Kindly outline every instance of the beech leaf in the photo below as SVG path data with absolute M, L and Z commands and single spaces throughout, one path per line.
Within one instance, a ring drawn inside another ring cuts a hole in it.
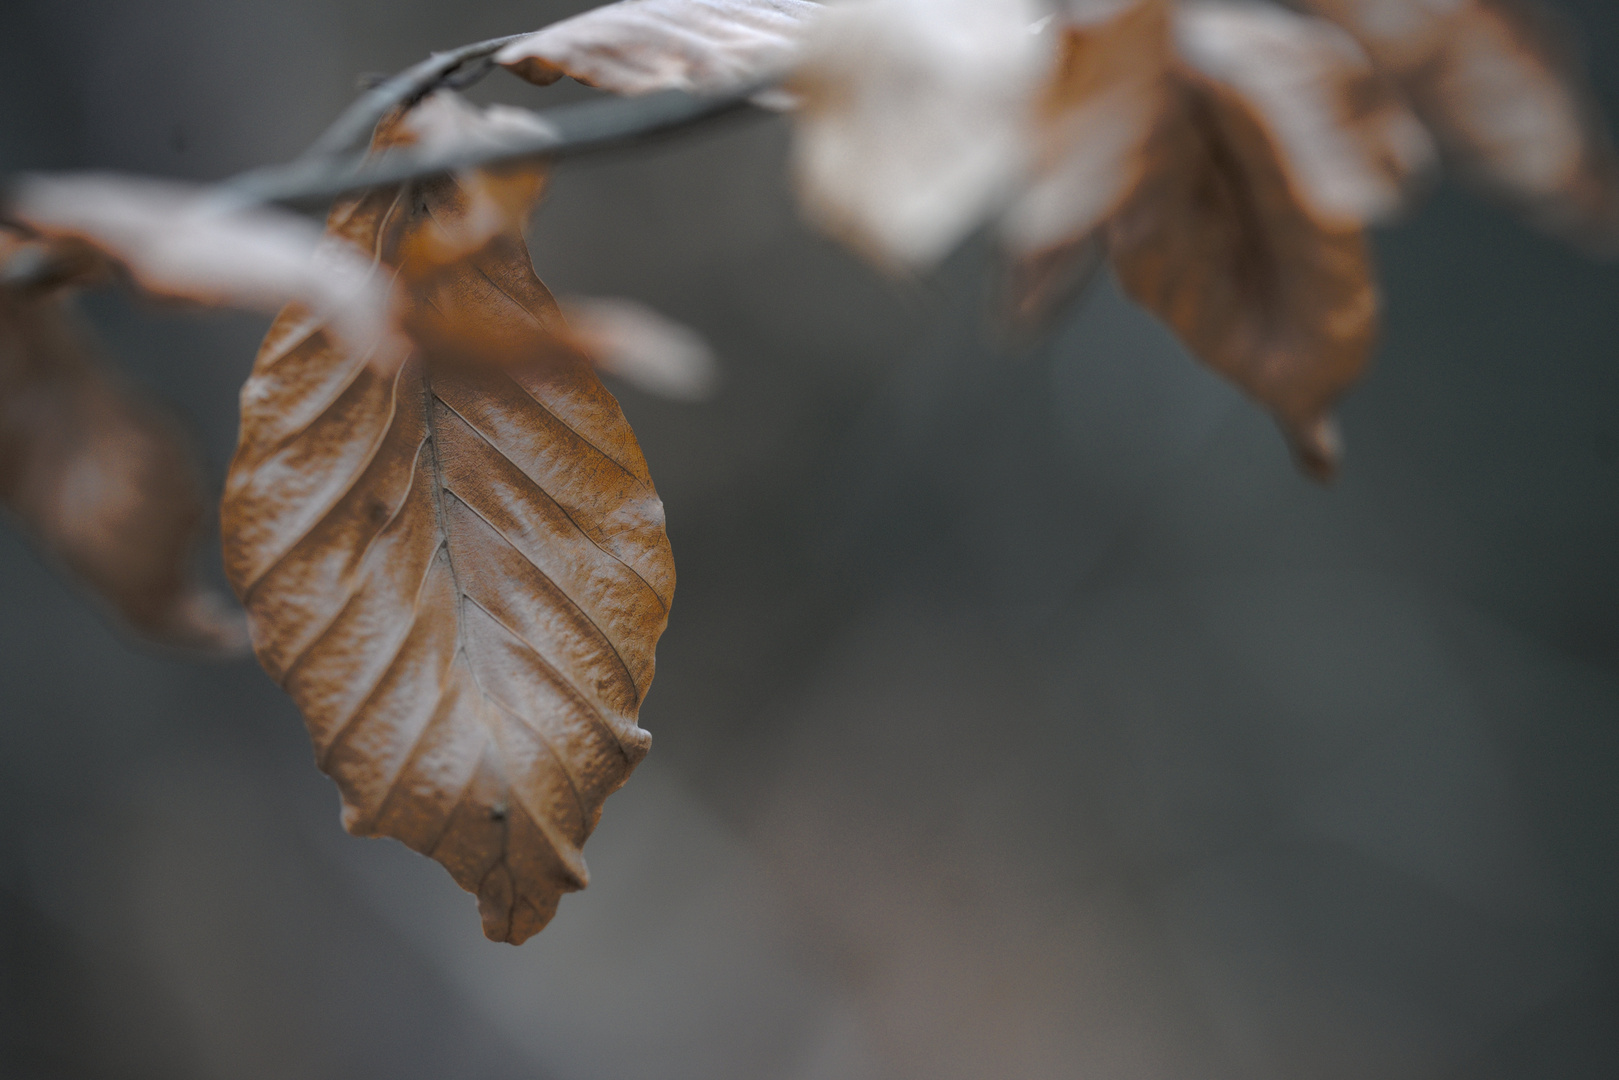
M 327 317 L 335 334 L 385 365 L 408 347 L 394 327 L 387 282 L 372 275 L 370 265 L 351 251 L 320 244 L 321 230 L 295 214 L 266 208 L 229 210 L 216 205 L 196 189 L 175 183 L 101 174 L 26 175 L 11 186 L 6 199 L 13 216 L 47 237 L 66 238 L 89 244 L 121 264 L 141 287 L 156 297 L 269 312 L 295 301 Z
M 711 397 L 719 381 L 719 365 L 709 345 L 697 332 L 633 300 L 618 298 L 574 298 L 565 301 L 564 310 L 573 340 L 590 357 L 599 369 L 649 393 L 677 400 L 698 401 Z
M 1360 40 L 1373 60 L 1397 79 L 1450 158 L 1469 176 L 1525 207 L 1541 225 L 1601 254 L 1619 250 L 1619 160 L 1572 46 L 1552 23 L 1528 4 L 1491 0 L 1305 0 L 1305 5 L 1345 27 Z
M 155 407 L 119 383 L 94 358 L 95 348 L 64 295 L 22 295 L 0 288 L 0 500 L 47 554 L 106 601 L 134 629 L 160 643 L 227 654 L 246 649 L 246 632 L 239 612 L 223 596 L 199 583 L 193 567 L 204 509 L 200 471 L 176 426 Z M 18 244 L 0 240 L 0 255 L 17 255 Z
M 1052 68 L 1051 36 L 1040 32 L 1042 9 L 1032 0 L 858 0 L 831 6 L 810 28 L 801 65 L 787 87 L 801 97 L 793 147 L 794 169 L 807 214 L 821 227 L 885 265 L 924 267 L 938 260 L 976 225 L 1005 204 L 1030 164 L 1035 98 Z
M 1026 185 L 1009 209 L 1002 225 L 1003 235 L 1014 256 L 1033 255 L 1036 262 L 1050 267 L 1052 249 L 1089 234 L 1116 209 L 1140 179 L 1145 162 L 1144 145 L 1165 105 L 1170 39 L 1167 0 L 1131 0 L 1109 3 L 1094 1 L 1068 8 L 1061 28 L 1056 66 L 1037 103 L 1036 150 Z
M 1380 74 L 1350 35 L 1330 23 L 1262 3 L 1197 0 L 1183 4 L 1175 19 L 1177 54 L 1206 77 L 1218 80 L 1242 95 L 1275 142 L 1298 197 L 1323 221 L 1364 224 L 1387 219 L 1403 207 L 1412 181 L 1437 163 L 1432 142 L 1393 84 Z
M 498 63 L 531 82 L 545 86 L 566 75 L 583 83 L 622 95 L 637 95 L 670 89 L 712 96 L 743 87 L 785 71 L 792 62 L 806 24 L 823 9 L 809 0 L 621 0 L 556 23 L 506 46 L 494 57 Z
M 581 352 L 564 344 L 557 305 L 535 275 L 520 234 L 511 229 L 426 286 L 414 298 L 449 323 L 509 325 L 511 343 L 530 342 L 529 360 L 499 368 L 462 364 L 429 335 L 396 372 L 382 373 L 329 334 L 323 320 L 294 305 L 276 318 L 243 391 L 241 440 L 228 478 L 223 510 L 227 572 L 247 608 L 259 660 L 302 709 L 322 768 L 340 787 L 345 828 L 358 835 L 392 836 L 443 864 L 461 886 L 476 894 L 486 936 L 519 944 L 551 920 L 561 895 L 589 881 L 581 849 L 604 803 L 646 753 L 651 737 L 636 724 L 675 584 L 662 509 L 634 435 Z M 455 226 L 471 200 L 453 178 L 374 191 L 335 207 L 327 227 L 342 243 L 384 262 L 430 220 Z
M 1364 371 L 1375 335 L 1377 300 L 1365 237 L 1356 225 L 1324 221 L 1298 196 L 1277 141 L 1252 105 L 1237 92 L 1187 71 L 1177 102 L 1149 144 L 1150 170 L 1132 198 L 1109 226 L 1109 239 L 1114 268 L 1127 292 L 1175 329 L 1190 351 L 1250 394 L 1277 417 L 1303 469 L 1321 480 L 1332 477 L 1340 452 L 1330 406 Z

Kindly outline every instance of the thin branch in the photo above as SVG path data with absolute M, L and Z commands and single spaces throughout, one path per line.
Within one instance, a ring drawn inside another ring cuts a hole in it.
M 288 164 L 251 170 L 217 185 L 215 200 L 220 209 L 236 209 L 270 202 L 312 209 L 341 194 L 370 187 L 436 176 L 463 169 L 535 159 L 556 159 L 625 144 L 686 128 L 746 109 L 752 96 L 773 83 L 774 79 L 721 97 L 700 97 L 676 90 L 639 97 L 598 100 L 540 111 L 534 115 L 544 124 L 533 133 L 481 145 L 430 152 L 404 147 L 373 156 L 359 151 L 319 158 L 306 156 Z
M 431 91 L 451 81 L 460 89 L 481 79 L 493 66 L 489 58 L 503 46 L 528 35 L 518 34 L 486 40 L 432 55 L 428 59 L 384 80 L 362 95 L 342 113 L 302 155 L 304 159 L 335 157 L 366 146 L 377 124 L 397 107 L 413 105 Z M 480 62 L 465 73 L 460 70 L 472 62 Z
M 518 34 L 475 43 L 435 55 L 364 92 L 296 161 L 245 171 L 214 186 L 207 199 L 214 209 L 225 213 L 272 203 L 318 211 L 335 196 L 371 187 L 429 178 L 469 168 L 572 156 L 653 138 L 748 110 L 750 99 L 780 83 L 781 73 L 720 96 L 698 96 L 675 90 L 631 98 L 604 99 L 539 111 L 532 132 L 506 139 L 431 151 L 405 146 L 374 155 L 366 150 L 377 124 L 396 109 L 411 107 L 437 88 L 470 86 L 494 68 L 492 57 L 503 45 L 529 35 Z M 22 289 L 50 276 L 45 264 L 25 260 L 5 268 L 0 287 Z

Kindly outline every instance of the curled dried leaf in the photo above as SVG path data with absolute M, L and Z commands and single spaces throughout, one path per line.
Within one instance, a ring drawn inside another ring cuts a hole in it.
M 440 862 L 477 899 L 487 937 L 519 944 L 550 921 L 562 892 L 583 888 L 588 879 L 581 848 L 611 794 L 646 753 L 651 737 L 636 723 L 675 581 L 661 507 L 634 435 L 583 355 L 562 342 L 560 314 L 532 268 L 520 234 L 508 230 L 457 265 L 457 274 L 416 285 L 416 311 L 431 311 L 448 326 L 501 326 L 533 347 L 526 360 L 497 367 L 464 364 L 430 333 L 400 369 L 382 373 L 331 335 L 321 319 L 293 306 L 275 320 L 243 393 L 242 429 L 223 504 L 227 572 L 249 611 L 257 656 L 303 711 L 321 767 L 341 789 L 344 826 L 358 835 L 391 836 Z M 335 207 L 328 228 L 350 249 L 389 258 L 432 220 L 456 228 L 471 199 L 453 178 L 375 191 Z
M 936 261 L 981 221 L 1005 204 L 1029 165 L 1035 98 L 1050 72 L 1053 50 L 1049 35 L 1038 32 L 1042 10 L 1031 0 L 865 0 L 830 7 L 810 28 L 801 65 L 788 87 L 801 97 L 794 142 L 794 170 L 807 213 L 820 226 L 886 265 L 924 267 Z
M 1361 224 L 1389 218 L 1403 207 L 1413 182 L 1436 163 L 1435 151 L 1426 130 L 1406 106 L 1396 87 L 1377 71 L 1351 36 L 1332 24 L 1266 4 L 1225 0 L 1195 0 L 1182 5 L 1175 20 L 1178 55 L 1206 77 L 1225 83 L 1244 97 L 1275 141 L 1298 198 L 1324 221 Z
M 1358 38 L 1374 61 L 1397 79 L 1450 158 L 1470 177 L 1525 207 L 1540 225 L 1600 254 L 1619 251 L 1619 159 L 1567 35 L 1531 4 L 1494 0 L 1304 0 L 1307 7 L 1339 23 Z
M 409 348 L 394 328 L 387 282 L 372 275 L 370 264 L 350 251 L 319 245 L 321 230 L 294 214 L 269 209 L 225 210 L 197 190 L 173 183 L 98 174 L 24 176 L 12 185 L 5 200 L 13 215 L 46 237 L 76 240 L 94 247 L 122 265 L 142 288 L 155 296 L 204 304 L 272 312 L 293 301 L 322 314 L 350 346 L 386 361 Z
M 496 61 L 530 82 L 545 86 L 565 76 L 618 94 L 635 95 L 670 89 L 711 96 L 741 88 L 785 71 L 790 66 L 807 23 L 823 9 L 809 0 L 621 0 L 559 22 L 510 44 L 496 54 Z
M 1237 384 L 1276 415 L 1303 469 L 1321 480 L 1332 477 L 1340 452 L 1330 407 L 1364 370 L 1374 341 L 1378 304 L 1365 240 L 1358 226 L 1323 221 L 1298 195 L 1277 140 L 1244 96 L 1188 71 L 1176 103 L 1150 143 L 1148 176 L 1108 229 L 1113 265 L 1128 293 L 1172 326 L 1192 353 Z
M 94 360 L 94 347 L 66 298 L 58 294 L 25 296 L 0 288 L 0 500 L 47 553 L 103 599 L 134 629 L 160 643 L 227 654 L 243 651 L 248 643 L 241 616 L 225 599 L 199 582 L 194 562 L 204 506 L 199 470 L 178 428 L 156 408 L 120 384 Z M 0 255 L 15 254 L 15 245 L 0 241 Z
M 563 306 L 572 338 L 600 369 L 652 394 L 677 400 L 700 401 L 713 395 L 719 380 L 719 365 L 708 343 L 695 331 L 635 301 L 621 298 L 573 298 Z

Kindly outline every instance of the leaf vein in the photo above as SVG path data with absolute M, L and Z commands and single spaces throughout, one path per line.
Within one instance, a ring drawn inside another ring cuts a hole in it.
M 659 603 L 660 608 L 667 613 L 668 606 L 664 599 L 636 568 L 605 547 L 580 525 L 568 508 L 531 476 L 492 438 L 474 424 L 451 404 L 438 399 L 486 445 L 515 469 L 533 489 L 542 495 L 563 514 L 579 533 L 598 550 L 621 565 L 639 580 Z
M 478 608 L 497 625 L 533 654 L 538 663 L 555 676 L 557 680 L 576 701 L 587 710 L 592 719 L 610 736 L 628 764 L 630 755 L 621 737 L 602 711 L 586 696 L 522 634 L 505 622 L 474 597 L 469 595 L 465 598 Z M 519 717 L 539 735 L 538 729 L 525 718 Z M 504 708 L 511 709 L 492 697 Z
M 451 488 L 443 489 L 476 517 L 521 558 L 586 620 L 618 661 L 639 699 L 640 688 L 617 646 L 596 621 L 593 616 L 558 583 L 530 560 L 515 543 L 458 493 Z M 458 594 L 465 599 L 474 600 L 469 594 L 463 591 Z
M 387 518 L 367 541 L 349 577 L 351 584 L 344 599 L 318 633 L 289 659 L 284 668 L 283 684 L 299 664 L 334 628 L 344 613 L 360 593 L 369 561 L 378 541 L 392 526 L 409 503 L 413 492 L 422 451 L 428 440 L 424 437 L 417 447 L 403 497 Z
M 317 761 L 317 765 L 324 773 L 327 769 L 332 751 L 378 692 L 408 643 L 420 612 L 421 600 L 438 559 L 439 552 L 446 548 L 447 544 L 441 540 L 418 587 L 411 615 L 404 632 L 393 649 L 391 656 L 356 707 L 342 721 L 331 734 Z

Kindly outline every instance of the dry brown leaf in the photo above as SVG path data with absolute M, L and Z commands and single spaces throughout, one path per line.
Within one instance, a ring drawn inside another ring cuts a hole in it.
M 387 283 L 373 276 L 369 264 L 350 251 L 319 247 L 320 229 L 295 214 L 267 208 L 227 210 L 211 202 L 202 191 L 169 182 L 98 174 L 26 175 L 11 186 L 5 199 L 12 215 L 45 236 L 87 243 L 120 263 L 143 289 L 161 298 L 271 312 L 296 301 L 328 317 L 335 332 L 385 365 L 409 347 L 396 329 Z
M 1257 2 L 1187 2 L 1172 8 L 1158 0 L 1088 0 L 1067 15 L 1061 60 L 1041 106 L 1043 156 L 1027 192 L 1008 214 L 1004 227 L 1011 259 L 1009 298 L 1013 321 L 1027 328 L 1050 319 L 1095 254 L 1088 237 L 1141 181 L 1147 160 L 1145 146 L 1172 94 L 1171 64 L 1184 64 L 1243 99 L 1277 149 L 1295 198 L 1325 223 L 1354 225 L 1385 218 L 1401 207 L 1410 184 L 1433 162 L 1433 150 L 1424 129 L 1350 36 L 1330 23 Z
M 811 26 L 801 65 L 788 87 L 802 100 L 795 129 L 794 169 L 806 212 L 819 226 L 886 266 L 924 267 L 936 261 L 1014 193 L 1030 162 L 1036 98 L 1050 72 L 1054 46 L 1048 34 L 1038 32 L 1042 10 L 1033 0 L 864 0 L 832 6 Z
M 675 583 L 661 506 L 632 431 L 582 355 L 560 342 L 558 308 L 534 274 L 521 235 L 511 230 L 424 287 L 416 303 L 451 326 L 501 325 L 512 344 L 528 341 L 530 361 L 502 368 L 462 364 L 430 335 L 399 371 L 385 375 L 333 339 L 318 318 L 292 306 L 272 325 L 243 394 L 242 434 L 223 503 L 227 571 L 248 609 L 258 658 L 303 710 L 321 766 L 340 786 L 345 827 L 356 834 L 392 836 L 441 862 L 478 900 L 486 936 L 519 944 L 550 921 L 561 894 L 588 882 L 581 848 L 604 804 L 648 750 L 650 736 L 636 724 Z M 431 219 L 452 224 L 469 210 L 469 197 L 451 179 L 405 189 L 376 190 L 334 208 L 328 229 L 342 242 L 382 262 Z
M 1261 116 L 1237 92 L 1187 71 L 1179 99 L 1150 143 L 1148 176 L 1108 229 L 1113 265 L 1127 292 L 1175 329 L 1192 352 L 1275 413 L 1303 468 L 1321 480 L 1332 476 L 1340 453 L 1330 407 L 1364 370 L 1375 336 L 1377 300 L 1366 242 L 1358 226 L 1323 221 L 1298 197 L 1276 139 L 1268 133 Z
M 783 72 L 792 62 L 806 24 L 823 9 L 809 0 L 620 0 L 560 22 L 510 44 L 496 54 L 496 61 L 530 82 L 545 86 L 567 75 L 583 83 L 620 94 L 635 95 L 665 90 L 680 90 L 700 94 L 722 94 Z
M 1068 9 L 1061 27 L 1058 60 L 1036 106 L 1036 154 L 1025 189 L 1008 210 L 1001 229 L 1013 256 L 1031 255 L 1049 265 L 1051 250 L 1092 232 L 1119 204 L 1140 179 L 1144 163 L 1144 145 L 1164 107 L 1170 51 L 1170 20 L 1167 0 L 1092 0 Z
M 118 383 L 92 358 L 94 349 L 63 295 L 21 295 L 0 287 L 0 499 L 42 548 L 104 599 L 135 629 L 161 643 L 222 653 L 239 652 L 247 647 L 245 627 L 231 604 L 197 580 L 194 563 L 204 505 L 198 467 L 176 427 L 154 407 Z M 16 241 L 0 238 L 0 258 L 18 254 Z
M 1207 77 L 1225 84 L 1243 96 L 1274 139 L 1298 197 L 1322 220 L 1356 225 L 1386 219 L 1402 209 L 1413 182 L 1435 164 L 1435 152 L 1426 130 L 1408 109 L 1395 86 L 1376 70 L 1352 37 L 1329 22 L 1289 12 L 1268 3 L 1193 0 L 1182 4 L 1175 21 L 1178 56 Z
M 1458 166 L 1478 181 L 1526 207 L 1543 227 L 1563 234 L 1577 244 L 1607 254 L 1619 249 L 1619 159 L 1567 37 L 1531 6 L 1506 0 L 1303 0 L 1308 7 L 1344 26 L 1359 39 L 1375 62 L 1399 80 L 1420 115 Z
M 649 393 L 676 400 L 699 401 L 711 397 L 719 381 L 719 365 L 707 341 L 695 331 L 664 316 L 637 301 L 611 297 L 576 297 L 565 300 L 564 309 L 572 340 L 592 359 L 597 368 Z
M 1035 156 L 1024 190 L 1008 209 L 1000 227 L 1007 254 L 998 301 L 1002 315 L 1014 335 L 1024 339 L 1042 331 L 1084 291 L 1105 259 L 1106 245 L 1099 228 L 1138 184 L 1146 164 L 1145 145 L 1167 101 L 1170 23 L 1168 0 L 1072 0 L 1062 9 L 1057 64 L 1036 105 Z

